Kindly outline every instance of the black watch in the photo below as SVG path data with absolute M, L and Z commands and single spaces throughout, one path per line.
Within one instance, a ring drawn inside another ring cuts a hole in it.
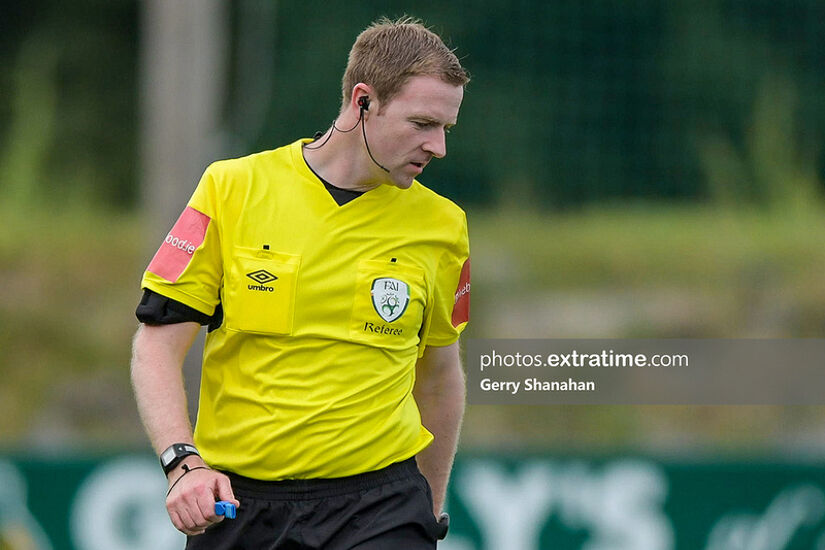
M 186 457 L 192 455 L 200 456 L 199 452 L 193 445 L 185 443 L 177 443 L 172 445 L 162 452 L 160 456 L 160 463 L 166 475 L 171 471 Z

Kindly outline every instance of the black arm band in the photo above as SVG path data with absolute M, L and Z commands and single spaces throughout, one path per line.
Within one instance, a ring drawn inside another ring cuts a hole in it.
M 150 325 L 162 325 L 189 322 L 195 322 L 201 325 L 219 326 L 222 319 L 222 311 L 217 308 L 214 315 L 210 316 L 182 303 L 145 288 L 144 293 L 136 310 L 136 316 L 140 322 Z

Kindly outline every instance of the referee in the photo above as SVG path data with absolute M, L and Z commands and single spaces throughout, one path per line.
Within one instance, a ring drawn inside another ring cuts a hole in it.
M 455 124 L 468 77 L 456 57 L 435 34 L 416 21 L 380 19 L 361 32 L 352 48 L 343 80 L 341 112 L 326 133 L 246 157 L 215 162 L 207 168 L 189 202 L 150 263 L 141 281 L 144 293 L 136 312 L 141 323 L 133 343 L 132 379 L 140 415 L 170 483 L 165 504 L 173 525 L 188 536 L 187 549 L 432 549 L 447 532 L 447 519 L 442 511 L 464 407 L 464 382 L 457 341 L 469 317 L 469 249 L 465 212 L 415 180 L 432 159 L 446 156 L 445 133 Z M 199 408 L 194 433 L 189 422 L 181 371 L 182 361 L 202 324 L 208 326 L 202 369 Z M 231 501 L 237 508 L 236 520 L 215 515 L 215 501 Z

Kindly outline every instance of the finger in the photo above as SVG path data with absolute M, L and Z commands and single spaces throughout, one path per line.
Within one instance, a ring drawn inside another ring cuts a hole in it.
M 173 524 L 177 529 L 187 535 L 197 535 L 204 532 L 204 528 L 198 526 L 190 513 L 186 502 L 181 498 L 177 498 L 167 504 L 167 509 Z
M 223 516 L 218 516 L 215 512 L 215 500 L 212 494 L 208 490 L 204 490 L 197 495 L 197 503 L 199 511 L 206 521 L 210 524 L 216 523 L 223 520 Z
M 228 477 L 224 476 L 220 476 L 217 480 L 217 492 L 218 500 L 223 500 L 231 502 L 238 508 L 240 507 L 240 502 L 235 497 L 231 487 L 231 483 Z
M 168 512 L 171 520 L 175 528 L 181 532 L 185 532 L 186 528 L 180 516 L 176 510 L 169 510 Z
M 205 530 L 202 522 L 202 518 L 198 518 L 199 513 L 196 506 L 194 508 L 187 503 L 178 509 L 186 529 L 186 534 L 197 534 L 197 532 Z
M 190 514 L 195 522 L 196 529 L 201 530 L 205 529 L 214 523 L 203 509 L 202 504 L 203 499 L 194 495 L 189 510 Z M 214 517 L 214 510 L 212 510 L 212 514 Z

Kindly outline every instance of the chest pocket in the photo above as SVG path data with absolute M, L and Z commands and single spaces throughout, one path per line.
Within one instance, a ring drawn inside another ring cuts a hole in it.
M 350 326 L 350 338 L 354 341 L 379 347 L 394 349 L 405 349 L 418 345 L 418 334 L 421 327 L 427 292 L 424 270 L 416 266 L 381 260 L 364 260 L 359 263 L 356 279 L 355 293 Z
M 300 256 L 259 249 L 236 247 L 233 255 L 231 268 L 226 282 L 224 306 L 227 330 L 266 334 L 288 335 L 292 333 L 295 301 L 297 275 L 300 265 Z

